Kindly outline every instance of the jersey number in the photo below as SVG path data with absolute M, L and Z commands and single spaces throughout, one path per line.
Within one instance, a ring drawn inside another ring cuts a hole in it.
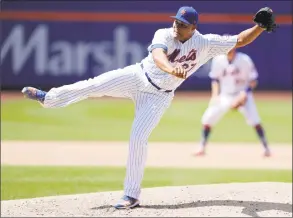
M 185 69 L 186 69 L 187 73 L 188 72 L 197 64 L 195 63 L 193 63 L 189 64 L 185 63 L 181 66 Z

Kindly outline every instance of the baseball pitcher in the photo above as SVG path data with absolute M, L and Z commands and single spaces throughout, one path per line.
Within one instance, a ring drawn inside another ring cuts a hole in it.
M 211 69 L 209 76 L 212 81 L 211 85 L 212 89 L 212 94 L 209 105 L 202 117 L 202 138 L 199 150 L 194 154 L 197 156 L 205 155 L 207 142 L 212 128 L 229 110 L 237 110 L 242 113 L 245 118 L 246 118 L 247 124 L 253 126 L 264 148 L 264 156 L 268 158 L 271 154 L 260 120 L 253 96 L 252 91 L 257 85 L 258 73 L 251 58 L 246 54 L 239 52 L 238 53 L 234 47 L 227 55 L 219 55 L 212 60 Z
M 124 182 L 124 196 L 114 207 L 119 209 L 132 208 L 139 205 L 139 199 L 141 191 L 141 187 L 147 155 L 148 141 L 150 134 L 157 125 L 165 112 L 170 105 L 174 96 L 174 92 L 180 84 L 200 67 L 210 59 L 221 54 L 226 54 L 233 48 L 242 47 L 247 45 L 254 41 L 259 35 L 265 31 L 270 32 L 274 31 L 276 27 L 271 9 L 267 8 L 263 8 L 257 12 L 253 18 L 255 25 L 233 36 L 222 36 L 215 34 L 210 34 L 204 35 L 196 30 L 198 22 L 198 13 L 193 7 L 185 6 L 179 9 L 174 19 L 172 27 L 163 29 L 158 29 L 155 33 L 151 44 L 148 49 L 149 55 L 140 62 L 124 68 L 111 71 L 90 79 L 67 85 L 52 88 L 47 92 L 31 87 L 24 87 L 22 92 L 25 96 L 41 103 L 44 108 L 50 108 L 65 107 L 93 96 L 98 97 L 107 96 L 127 98 L 131 99 L 135 105 L 135 116 L 132 127 L 129 143 L 129 155 L 128 153 L 126 176 Z

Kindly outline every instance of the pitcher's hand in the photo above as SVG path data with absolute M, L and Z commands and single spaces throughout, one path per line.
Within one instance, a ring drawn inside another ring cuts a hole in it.
M 185 69 L 180 65 L 175 67 L 174 68 L 171 74 L 177 77 L 182 79 L 186 79 L 187 77 L 187 73 Z

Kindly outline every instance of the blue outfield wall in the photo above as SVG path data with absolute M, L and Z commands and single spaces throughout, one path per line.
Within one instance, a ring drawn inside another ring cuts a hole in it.
M 110 22 L 91 22 L 27 21 L 3 19 L 1 25 L 1 83 L 2 89 L 19 89 L 24 86 L 29 85 L 45 88 L 67 84 L 96 76 L 107 71 L 138 62 L 147 55 L 147 47 L 151 41 L 155 31 L 160 28 L 170 27 L 171 23 L 164 21 L 156 23 L 140 22 L 119 22 L 119 20 Z M 260 75 L 258 89 L 291 90 L 292 86 L 292 24 L 284 24 L 278 28 L 277 33 L 271 34 L 264 33 L 253 43 L 239 50 L 250 55 L 254 61 Z M 153 12 L 176 13 L 179 6 L 190 5 L 191 2 L 148 2 L 131 2 L 127 5 L 123 3 L 105 2 L 43 2 L 30 1 L 32 2 L 4 2 L 1 10 L 32 11 L 60 11 L 121 12 Z M 192 5 L 201 13 L 218 13 L 249 14 L 253 15 L 260 7 L 267 6 L 267 2 L 253 1 L 248 2 L 208 1 L 197 1 Z M 221 23 L 217 21 L 200 23 L 199 30 L 203 33 L 236 34 L 243 30 L 252 26 L 254 24 Z M 207 76 L 210 64 L 209 62 L 181 85 L 180 90 L 197 90 L 210 89 L 210 81 Z M 291 2 L 270 1 L 269 6 L 273 8 L 276 13 L 286 15 L 291 14 Z

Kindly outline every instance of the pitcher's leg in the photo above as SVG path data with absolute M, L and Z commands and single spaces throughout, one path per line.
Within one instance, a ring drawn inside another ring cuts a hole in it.
M 45 98 L 44 105 L 46 107 L 64 107 L 68 105 L 85 99 L 93 95 L 100 97 L 106 95 L 117 97 L 124 96 L 133 89 L 134 85 L 133 76 L 133 72 L 127 72 L 123 69 L 117 70 L 108 72 L 94 78 L 78 82 L 73 84 L 51 89 L 47 94 Z
M 147 149 L 148 139 L 151 133 L 156 126 L 159 122 L 165 111 L 169 106 L 171 102 L 172 98 L 161 98 L 152 94 L 139 94 L 136 100 L 136 110 L 135 119 L 133 123 L 130 139 L 129 148 L 129 152 L 128 156 L 127 165 L 126 177 L 124 183 L 124 187 L 125 195 L 129 196 L 133 198 L 138 199 L 140 195 L 141 189 L 141 184 L 143 177 L 146 159 L 147 157 Z
M 136 66 L 130 66 L 125 68 L 112 71 L 105 73 L 93 78 L 86 80 L 74 83 L 75 84 L 66 85 L 56 88 L 52 88 L 46 95 L 44 102 L 44 107 L 50 108 L 63 107 L 67 106 L 74 103 L 78 102 L 92 96 L 97 97 L 105 96 L 122 97 L 130 97 L 136 87 L 135 88 L 136 84 L 134 72 L 137 70 Z

